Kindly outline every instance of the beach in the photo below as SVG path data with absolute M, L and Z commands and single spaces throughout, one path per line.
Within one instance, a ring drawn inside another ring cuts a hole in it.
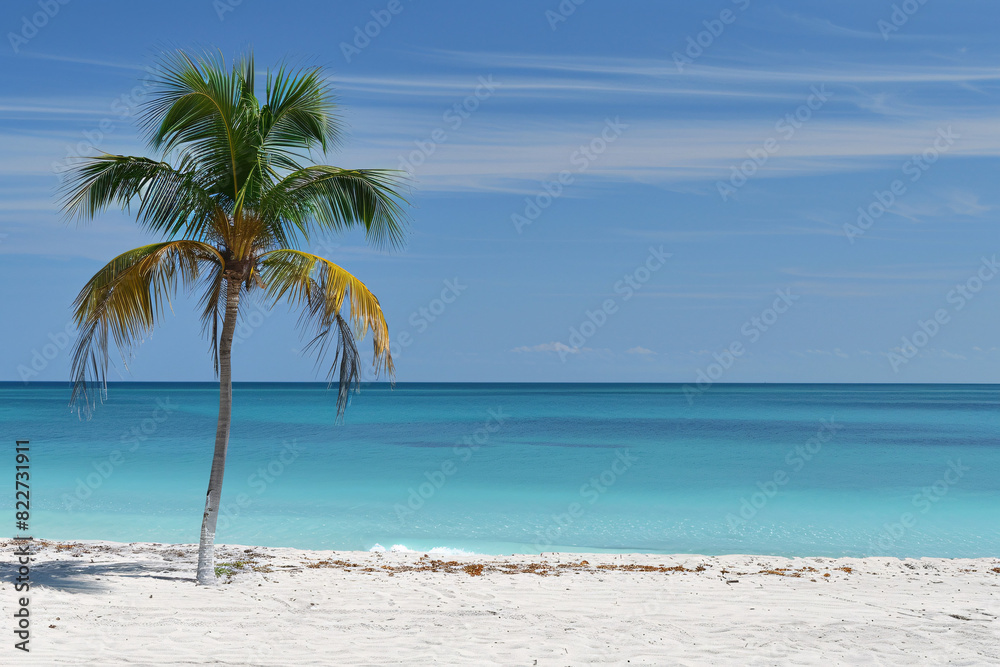
M 26 654 L 4 645 L 5 665 L 349 665 L 430 664 L 571 665 L 602 664 L 669 665 L 1000 664 L 1000 558 L 953 559 L 839 558 L 787 558 L 745 555 L 544 554 L 507 556 L 447 555 L 416 552 L 343 552 L 219 545 L 215 554 L 220 583 L 214 587 L 195 586 L 195 545 L 36 540 L 30 577 L 31 651 Z M 0 610 L 10 620 L 19 595 L 14 589 L 14 568 L 8 568 L 0 581 Z M 5 540 L 2 553 L 13 554 L 15 543 Z

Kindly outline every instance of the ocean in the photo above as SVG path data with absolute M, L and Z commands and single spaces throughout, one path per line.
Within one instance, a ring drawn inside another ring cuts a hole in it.
M 234 387 L 234 415 L 217 540 L 221 543 L 340 550 L 386 549 L 493 554 L 549 551 L 922 557 L 1000 556 L 1000 386 L 980 385 L 714 385 L 699 393 L 678 384 L 370 384 L 353 397 L 343 425 L 334 425 L 336 394 L 324 384 L 237 383 Z M 67 383 L 0 383 L 0 424 L 9 446 L 0 473 L 13 536 L 14 440 L 30 440 L 31 532 L 36 538 L 197 543 L 214 440 L 219 388 L 209 383 L 114 383 L 91 420 L 80 420 L 69 408 Z

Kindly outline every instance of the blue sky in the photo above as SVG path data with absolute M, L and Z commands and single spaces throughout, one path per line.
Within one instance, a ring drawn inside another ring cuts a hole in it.
M 1000 6 L 988 1 L 824 2 L 747 0 L 689 3 L 588 1 L 476 3 L 410 1 L 351 3 L 209 0 L 146 3 L 12 0 L 0 12 L 5 38 L 0 54 L 5 84 L 0 95 L 0 337 L 0 379 L 65 380 L 70 376 L 66 326 L 74 293 L 108 258 L 146 241 L 124 214 L 110 213 L 85 226 L 64 223 L 54 203 L 60 165 L 75 151 L 145 154 L 134 120 L 147 74 L 161 48 L 217 48 L 230 59 L 252 45 L 260 68 L 282 61 L 326 66 L 351 132 L 345 148 L 324 160 L 337 166 L 411 169 L 411 234 L 404 252 L 376 253 L 357 234 L 319 241 L 312 247 L 357 274 L 379 296 L 388 317 L 400 381 L 471 381 L 992 382 L 1000 371 L 1000 279 L 996 280 L 1000 58 L 996 35 Z M 138 351 L 125 380 L 211 380 L 211 364 L 190 299 L 181 295 L 164 323 Z M 281 310 L 248 316 L 235 352 L 235 380 L 317 380 L 312 360 L 299 354 L 293 315 Z

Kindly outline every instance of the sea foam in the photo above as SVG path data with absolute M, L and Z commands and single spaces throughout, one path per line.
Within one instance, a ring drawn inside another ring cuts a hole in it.
M 401 544 L 394 544 L 388 550 L 382 545 L 377 543 L 368 550 L 372 553 L 384 553 L 388 552 L 395 553 L 424 553 L 434 555 L 458 556 L 477 555 L 473 552 L 459 548 L 441 547 L 437 547 L 427 550 L 413 550 Z

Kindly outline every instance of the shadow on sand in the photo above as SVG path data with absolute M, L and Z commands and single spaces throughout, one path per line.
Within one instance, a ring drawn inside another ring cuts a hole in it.
M 144 578 L 195 583 L 194 567 L 187 564 L 174 566 L 160 562 L 133 562 L 129 563 L 89 562 L 82 559 L 33 562 L 30 567 L 30 580 L 32 588 L 45 587 L 72 593 L 99 593 L 107 590 L 106 579 L 125 577 Z M 15 561 L 10 567 L 4 567 L 0 573 L 0 581 L 12 584 L 17 583 L 18 573 L 18 566 Z M 176 574 L 172 574 L 169 570 L 176 570 Z

